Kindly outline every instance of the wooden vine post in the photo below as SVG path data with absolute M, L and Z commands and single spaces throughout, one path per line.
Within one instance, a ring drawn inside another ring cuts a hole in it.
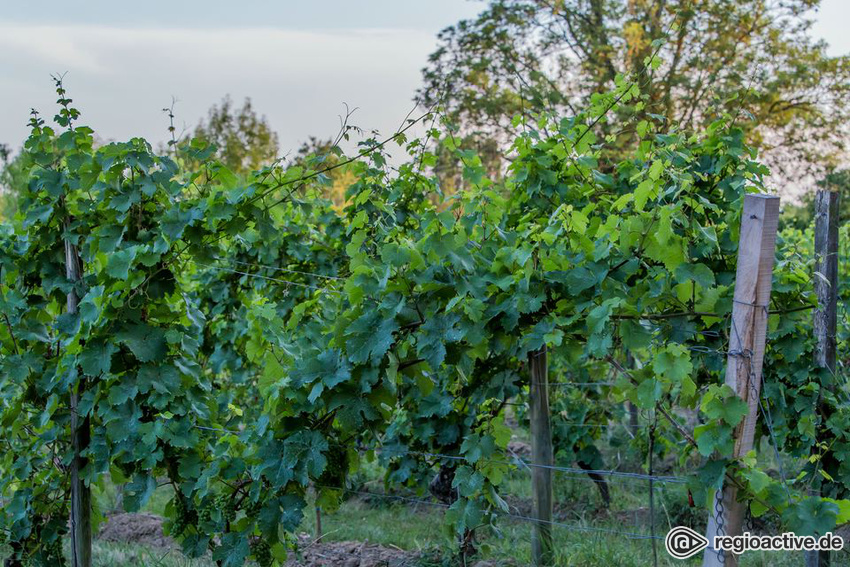
M 818 301 L 818 305 L 813 314 L 813 326 L 816 343 L 815 348 L 815 366 L 827 369 L 834 374 L 836 367 L 836 343 L 837 321 L 839 197 L 838 191 L 821 190 L 816 193 L 815 204 L 815 267 L 814 288 Z M 807 551 L 805 557 L 805 567 L 827 567 L 830 563 L 830 556 L 828 551 Z M 828 387 L 834 386 L 831 381 Z
M 90 419 L 86 417 L 81 420 L 77 414 L 78 401 L 84 390 L 85 383 L 81 379 L 78 391 L 70 391 L 70 424 L 74 457 L 70 465 L 71 481 L 71 541 L 72 563 L 73 567 L 91 567 L 92 561 L 91 492 L 81 477 L 81 472 L 88 461 L 80 454 L 88 447 L 90 440 Z M 69 281 L 75 283 L 80 280 L 80 260 L 76 246 L 66 239 L 65 244 L 66 277 Z M 78 298 L 75 290 L 71 290 L 67 296 L 67 312 L 71 314 L 78 313 Z M 67 220 L 65 226 L 66 232 L 70 229 Z
M 315 535 L 315 539 L 318 543 L 323 538 L 322 517 L 321 506 L 315 506 L 316 524 Z
M 552 468 L 554 462 L 550 417 L 548 375 L 548 354 L 545 344 L 540 350 L 530 352 L 528 356 L 530 380 L 530 422 L 532 453 L 532 461 L 535 466 L 531 466 L 534 527 L 532 534 L 532 558 L 535 566 L 545 566 L 552 565 L 554 558 L 552 535 L 553 499 Z
M 780 199 L 776 196 L 761 194 L 745 195 L 741 224 L 736 277 L 725 381 L 747 404 L 749 410 L 734 432 L 734 458 L 741 458 L 753 448 L 761 385 L 761 376 L 764 356 Z M 741 535 L 746 503 L 737 502 L 737 487 L 725 482 L 723 489 L 716 493 L 714 504 L 709 514 L 707 533 L 709 545 L 704 554 L 704 567 L 734 567 L 738 565 L 737 556 L 727 551 L 724 558 L 712 547 L 716 535 Z
M 636 405 L 630 401 L 625 401 L 626 408 L 629 418 L 629 430 L 632 436 L 637 437 L 639 430 L 639 411 Z M 635 364 L 635 358 L 629 350 L 626 354 L 626 359 L 628 369 L 633 369 Z

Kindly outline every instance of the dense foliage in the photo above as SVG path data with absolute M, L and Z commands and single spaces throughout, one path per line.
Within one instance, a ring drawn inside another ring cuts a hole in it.
M 721 116 L 698 135 L 677 132 L 651 116 L 636 125 L 641 141 L 629 156 L 611 163 L 596 129 L 624 107 L 642 108 L 648 100 L 637 83 L 619 76 L 612 92 L 594 95 L 587 111 L 563 118 L 514 119 L 513 161 L 503 179 L 493 181 L 477 155 L 460 147 L 450 126 L 428 132 L 462 162 L 466 190 L 444 199 L 436 177 L 428 173 L 437 159 L 421 141 L 392 136 L 411 158 L 396 169 L 387 166 L 386 142 L 366 140 L 358 157 L 273 165 L 241 177 L 213 157 L 215 149 L 198 140 L 180 148 L 175 158 L 157 155 L 141 138 L 93 148 L 91 130 L 82 126 L 61 85 L 55 130 L 35 114 L 25 156 L 29 182 L 14 224 L 4 227 L 1 243 L 0 407 L 2 534 L 17 556 L 39 566 L 57 563 L 57 543 L 67 530 L 71 392 L 80 399 L 75 411 L 91 423 L 84 475 L 90 484 L 121 483 L 127 510 L 140 509 L 161 481 L 174 487 L 168 529 L 191 557 L 210 553 L 223 566 L 242 565 L 250 556 L 264 566 L 283 561 L 312 485 L 323 508 L 333 508 L 361 459 L 380 459 L 386 466 L 388 484 L 421 488 L 439 467 L 451 480 L 447 526 L 459 536 L 493 525 L 507 508 L 498 490 L 511 466 L 503 453 L 511 433 L 503 421 L 507 401 L 526 396 L 529 357 L 549 356 L 553 370 L 587 382 L 608 380 L 611 364 L 635 360 L 613 387 L 565 391 L 555 402 L 573 421 L 609 419 L 614 404 L 627 400 L 641 409 L 700 412 L 693 443 L 674 426 L 659 422 L 657 450 L 674 452 L 694 473 L 690 490 L 706 509 L 724 474 L 739 484 L 755 515 L 774 514 L 794 530 L 823 532 L 848 519 L 847 502 L 824 500 L 797 488 L 815 474 L 788 478 L 791 494 L 754 454 L 732 461 L 731 434 L 747 408 L 722 381 L 724 341 L 731 300 L 742 198 L 761 189 L 767 170 L 755 160 L 732 116 Z M 836 439 L 818 456 L 838 487 L 826 496 L 844 497 L 845 407 L 840 393 L 824 395 L 825 405 L 798 402 L 819 389 L 824 374 L 811 372 L 810 354 L 781 341 L 809 345 L 807 311 L 771 318 L 772 336 L 783 348 L 772 350 L 766 376 L 779 442 L 793 456 L 808 457 L 824 429 Z M 812 304 L 805 235 L 794 233 L 781 242 L 773 307 L 782 311 Z M 598 458 L 592 429 L 557 431 L 561 457 L 593 465 Z M 322 197 L 331 168 L 345 170 L 352 178 L 342 211 Z M 66 278 L 67 261 L 79 267 L 80 280 Z M 80 299 L 77 313 L 67 309 L 69 295 Z

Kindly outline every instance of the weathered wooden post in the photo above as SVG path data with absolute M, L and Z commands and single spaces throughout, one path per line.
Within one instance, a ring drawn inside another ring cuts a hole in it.
M 636 437 L 639 431 L 639 415 L 637 406 L 632 402 L 627 400 L 625 403 L 629 419 L 629 430 L 633 438 Z M 631 352 L 627 350 L 626 357 L 626 362 L 629 369 L 633 369 L 635 364 L 635 359 Z
M 761 387 L 761 375 L 764 355 L 779 209 L 779 197 L 752 193 L 745 196 L 740 230 L 738 258 L 725 381 L 748 405 L 748 412 L 735 431 L 734 458 L 740 458 L 752 449 Z M 709 545 L 704 554 L 704 567 L 734 567 L 738 565 L 737 556 L 725 552 L 725 559 L 712 547 L 716 535 L 740 535 L 745 511 L 743 503 L 737 502 L 737 488 L 727 483 L 722 490 L 715 495 L 715 504 L 710 512 L 707 530 Z
M 552 536 L 553 496 L 552 471 L 551 467 L 554 463 L 550 416 L 548 384 L 548 354 L 545 346 L 528 354 L 530 381 L 530 421 L 532 452 L 532 480 L 533 514 L 535 521 L 532 534 L 532 558 L 536 566 L 547 566 L 553 564 L 554 554 Z
M 77 567 L 91 567 L 92 554 L 91 499 L 91 491 L 80 476 L 87 460 L 80 454 L 88 447 L 90 440 L 90 421 L 87 416 L 80 420 L 77 411 L 79 398 L 84 390 L 84 379 L 81 379 L 79 390 L 70 392 L 70 425 L 74 457 L 70 465 L 71 481 L 71 536 L 72 566 Z M 76 246 L 66 239 L 65 248 L 66 278 L 74 284 L 80 280 L 80 260 Z M 78 299 L 75 289 L 67 294 L 67 312 L 73 314 L 78 312 Z M 67 232 L 70 224 L 66 219 L 65 226 Z
M 818 306 L 814 313 L 814 331 L 816 339 L 815 361 L 818 366 L 834 372 L 836 367 L 836 349 L 838 282 L 838 227 L 839 192 L 823 190 L 817 193 L 815 203 L 815 249 L 816 259 L 815 270 L 824 277 L 814 277 L 814 287 L 818 300 Z
M 813 314 L 813 328 L 816 341 L 815 352 L 815 363 L 818 367 L 827 369 L 834 374 L 836 367 L 836 352 L 838 269 L 838 257 L 839 195 L 837 191 L 821 190 L 816 193 L 815 204 L 815 270 L 818 275 L 814 279 L 814 288 L 818 301 L 818 305 Z M 805 555 L 805 567 L 827 567 L 830 563 L 830 555 L 828 551 L 807 551 Z
M 323 538 L 322 517 L 321 507 L 315 506 L 316 525 L 315 534 L 315 539 L 318 543 Z

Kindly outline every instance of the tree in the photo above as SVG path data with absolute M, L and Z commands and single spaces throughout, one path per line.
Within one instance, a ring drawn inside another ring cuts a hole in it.
M 824 43 L 811 39 L 808 11 L 819 6 L 817 0 L 518 0 L 494 0 L 475 20 L 464 20 L 439 33 L 440 46 L 430 57 L 420 95 L 424 105 L 441 104 L 466 135 L 507 140 L 512 117 L 549 111 L 557 115 L 573 115 L 593 99 L 594 94 L 610 90 L 622 73 L 638 77 L 643 95 L 639 103 L 627 105 L 597 126 L 603 134 L 616 136 L 612 149 L 621 155 L 633 148 L 647 120 L 657 120 L 690 131 L 699 130 L 724 113 L 740 122 L 748 142 L 758 147 L 775 174 L 803 181 L 820 178 L 844 148 L 844 125 L 850 113 L 850 57 L 827 57 Z
M 323 174 L 319 180 L 323 189 L 322 193 L 324 197 L 332 202 L 336 210 L 341 211 L 347 203 L 345 195 L 347 188 L 357 180 L 356 176 L 351 168 L 339 167 L 342 152 L 338 145 L 339 140 L 327 139 L 320 139 L 311 135 L 307 141 L 302 143 L 293 162 L 294 166 L 299 167 L 321 169 L 330 169 L 327 173 Z
M 839 192 L 841 194 L 839 202 L 839 223 L 843 225 L 850 219 L 850 169 L 842 169 L 830 172 L 816 184 L 819 189 L 826 189 Z M 815 193 L 811 192 L 802 196 L 800 203 L 785 207 L 782 214 L 781 221 L 784 226 L 790 226 L 803 230 L 813 225 L 814 217 L 814 207 Z
M 250 98 L 246 98 L 241 108 L 236 109 L 230 97 L 226 95 L 218 105 L 213 105 L 209 111 L 207 119 L 199 124 L 194 131 L 194 138 L 201 139 L 216 146 L 216 158 L 236 174 L 244 174 L 270 164 L 278 157 L 278 137 L 269 124 L 265 116 L 258 116 L 254 109 Z
M 16 212 L 18 198 L 26 186 L 26 176 L 24 160 L 24 154 L 20 153 L 12 158 L 12 152 L 9 146 L 5 144 L 0 144 L 0 221 L 10 221 Z

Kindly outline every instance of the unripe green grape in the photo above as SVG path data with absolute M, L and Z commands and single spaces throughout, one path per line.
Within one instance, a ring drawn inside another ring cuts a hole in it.
M 236 516 L 236 506 L 232 495 L 222 494 L 215 497 L 215 508 L 221 510 L 225 521 L 232 522 Z
M 271 567 L 273 563 L 273 558 L 270 546 L 264 540 L 258 539 L 254 539 L 251 544 L 251 551 L 255 559 L 260 567 Z
M 249 504 L 245 509 L 246 514 L 248 518 L 252 519 L 256 519 L 260 512 L 262 508 L 262 501 L 257 501 Z
M 326 455 L 327 462 L 324 470 L 317 481 L 321 486 L 332 488 L 343 488 L 348 472 L 349 466 L 349 461 L 348 452 L 346 448 L 339 445 L 332 445 Z
M 172 535 L 180 535 L 185 531 L 189 524 L 190 515 L 184 499 L 178 495 L 175 499 L 174 505 L 175 513 L 175 517 L 172 523 L 171 531 Z

